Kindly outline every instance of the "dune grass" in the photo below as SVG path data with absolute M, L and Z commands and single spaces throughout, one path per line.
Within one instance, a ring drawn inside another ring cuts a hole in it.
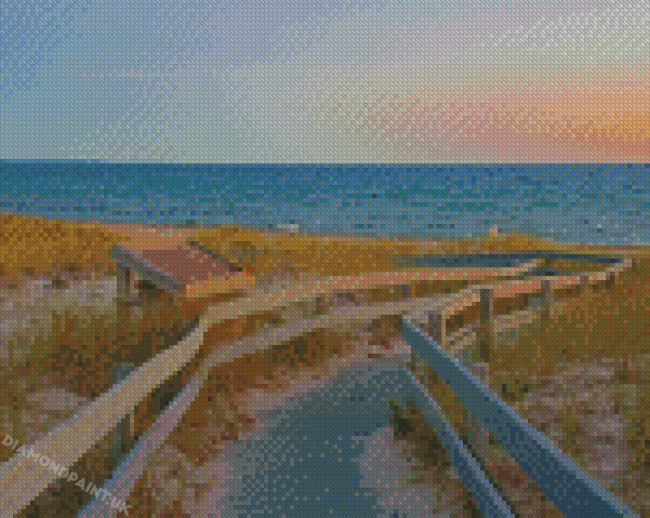
M 610 360 L 616 374 L 608 391 L 615 403 L 615 412 L 620 414 L 625 424 L 625 439 L 630 449 L 625 470 L 630 478 L 617 491 L 620 498 L 642 516 L 648 516 L 650 497 L 646 486 L 630 480 L 650 480 L 650 347 L 650 259 L 641 259 L 637 265 L 623 272 L 613 286 L 600 285 L 585 294 L 577 292 L 560 298 L 551 321 L 529 324 L 519 339 L 512 343 L 493 343 L 490 350 L 490 387 L 508 403 L 525 412 L 525 407 L 516 406 L 528 395 L 547 385 L 552 376 L 561 370 L 580 365 L 585 369 L 585 383 L 589 383 L 588 367 L 596 360 Z M 428 381 L 430 393 L 435 393 L 440 405 L 448 414 L 461 436 L 467 435 L 468 415 L 463 405 L 426 364 L 416 361 L 411 366 L 412 373 Z M 587 467 L 585 432 L 575 415 L 581 409 L 565 402 L 559 408 L 560 447 L 583 467 Z M 418 419 L 416 415 L 401 415 L 401 424 L 405 429 L 416 430 Z M 502 450 L 495 445 L 490 445 L 490 457 L 494 466 L 503 465 Z M 410 444 L 422 450 L 422 437 L 409 437 Z M 612 458 L 613 463 L 625 460 Z M 550 515 L 558 515 L 551 508 Z
M 375 241 L 345 238 L 326 238 L 304 234 L 269 233 L 246 229 L 200 229 L 191 236 L 207 248 L 221 253 L 249 272 L 266 276 L 279 269 L 297 273 L 305 273 L 324 276 L 355 275 L 368 272 L 395 270 L 394 258 L 399 253 L 416 253 L 422 248 L 408 242 L 395 240 Z
M 274 233 L 251 229 L 223 227 L 185 230 L 189 235 L 188 239 L 197 241 L 207 248 L 223 255 L 251 273 L 270 274 L 280 269 L 319 275 L 355 275 L 367 272 L 395 270 L 397 256 L 430 253 L 495 252 L 549 250 L 561 250 L 590 253 L 599 251 L 593 247 L 569 245 L 515 233 L 483 238 L 433 239 L 407 238 L 364 238 L 349 236 L 327 236 L 316 234 Z M 4 240 L 0 252 L 0 277 L 7 279 L 16 278 L 19 274 L 53 276 L 62 271 L 88 271 L 115 274 L 115 265 L 110 256 L 112 248 L 117 242 L 130 243 L 142 239 L 142 235 L 116 230 L 112 227 L 99 224 L 45 219 L 13 215 L 0 215 L 0 239 Z
M 17 352 L 11 360 L 11 369 L 0 374 L 0 390 L 14 406 L 4 406 L 1 411 L 11 413 L 12 428 L 11 435 L 21 441 L 27 431 L 22 423 L 23 413 L 29 410 L 26 406 L 27 395 L 48 385 L 59 387 L 86 397 L 97 397 L 112 385 L 112 369 L 121 352 L 132 349 L 123 343 L 135 344 L 146 342 L 141 338 L 148 333 L 150 343 L 154 346 L 165 340 L 168 322 L 167 318 L 158 317 L 159 329 L 150 329 L 156 325 L 145 319 L 141 322 L 127 322 L 118 320 L 114 314 L 93 315 L 88 319 L 70 309 L 62 312 L 52 311 L 52 328 L 26 336 L 19 336 L 7 347 Z M 4 448 L 0 452 L 1 460 L 12 451 Z
M 446 239 L 395 238 L 375 239 L 346 236 L 323 236 L 316 234 L 273 233 L 247 229 L 217 228 L 213 229 L 199 229 L 192 233 L 192 238 L 207 248 L 221 253 L 248 271 L 264 275 L 280 267 L 297 272 L 306 272 L 322 276 L 356 275 L 368 272 L 388 271 L 400 269 L 396 262 L 398 257 L 425 254 L 441 254 L 549 250 L 576 250 L 575 247 L 529 236 L 515 234 L 477 239 Z M 585 247 L 579 251 L 594 253 L 594 248 Z
M 8 345 L 10 370 L 2 373 L 0 383 L 9 403 L 2 411 L 12 414 L 13 437 L 21 439 L 26 431 L 20 417 L 25 411 L 26 394 L 41 387 L 44 381 L 92 398 L 104 392 L 112 382 L 112 367 L 116 361 L 133 361 L 137 365 L 175 341 L 180 322 L 191 320 L 201 313 L 205 305 L 225 300 L 222 294 L 191 301 L 185 300 L 178 306 L 164 296 L 154 305 L 140 310 L 118 309 L 116 304 L 99 312 L 75 303 L 73 294 L 66 304 L 35 308 L 35 313 L 30 315 L 30 325 L 15 335 Z M 119 242 L 133 242 L 146 233 L 116 231 L 98 224 L 79 223 L 10 215 L 1 215 L 0 236 L 4 241 L 0 251 L 0 277 L 3 281 L 3 294 L 13 297 L 20 308 L 21 302 L 17 295 L 23 285 L 36 278 L 57 279 L 63 275 L 79 275 L 79 279 L 116 274 L 115 264 L 110 255 L 113 246 Z M 272 235 L 245 230 L 199 230 L 222 241 L 212 242 L 209 248 L 225 252 L 237 263 L 275 271 L 278 263 L 291 269 L 295 265 L 322 274 L 339 272 L 341 268 L 332 268 L 332 255 L 316 255 L 319 261 L 314 262 L 307 249 L 313 250 L 317 242 L 316 238 L 305 238 L 294 243 L 294 236 Z M 347 248 L 343 239 L 343 249 L 348 250 L 347 261 L 351 255 L 359 254 L 359 246 L 365 250 L 382 251 L 382 244 L 362 244 Z M 226 341 L 232 324 L 221 326 L 220 341 Z M 391 263 L 385 259 L 376 263 L 382 271 L 388 268 Z M 290 261 L 275 254 L 278 250 L 289 251 Z M 257 262 L 251 260 L 253 251 L 260 251 Z M 323 247 L 336 255 L 338 248 Z M 365 270 L 363 266 L 357 266 L 349 271 Z
M 494 348 L 494 362 L 499 363 L 509 363 L 511 367 L 536 368 L 552 367 L 554 361 L 595 358 L 624 359 L 647 353 L 650 338 L 650 261 L 644 260 L 637 265 L 621 273 L 617 281 L 610 288 L 601 284 L 579 296 L 563 296 L 552 319 L 544 323 L 538 322 L 528 328 L 516 345 L 505 348 Z
M 601 286 L 577 297 L 566 298 L 558 304 L 551 320 L 545 323 L 540 321 L 528 326 L 516 343 L 491 347 L 490 367 L 495 369 L 494 386 L 500 388 L 501 395 L 510 403 L 520 401 L 526 394 L 535 389 L 535 384 L 557 371 L 558 365 L 566 366 L 578 362 L 588 366 L 590 360 L 605 359 L 613 361 L 617 372 L 611 390 L 626 424 L 626 437 L 633 454 L 627 470 L 641 474 L 641 479 L 650 480 L 650 260 L 642 258 L 637 265 L 621 273 L 615 284 L 609 287 Z M 560 415 L 560 426 L 567 431 L 568 437 L 579 433 L 571 419 L 570 412 Z M 580 459 L 579 441 L 565 441 L 564 447 Z M 649 495 L 638 488 L 637 503 L 649 502 Z
M 191 238 L 209 249 L 222 253 L 252 273 L 269 276 L 278 269 L 320 275 L 356 275 L 369 272 L 395 270 L 395 258 L 400 255 L 481 251 L 577 249 L 528 236 L 513 234 L 474 239 L 427 240 L 394 238 L 382 240 L 375 239 L 266 232 L 248 229 L 222 228 L 199 228 L 191 231 Z M 571 356 L 585 350 L 596 355 L 614 353 L 620 355 L 629 349 L 638 351 L 647 340 L 647 300 L 643 298 L 643 280 L 624 273 L 611 295 L 594 293 L 589 300 L 574 300 L 565 315 L 559 315 L 554 330 L 531 330 L 527 339 L 518 344 L 515 351 L 498 349 L 502 361 L 517 363 L 543 351 L 549 361 L 565 350 Z M 185 300 L 179 309 L 164 301 L 140 315 L 129 312 L 117 315 L 117 308 L 112 313 L 84 321 L 83 308 L 70 312 L 55 311 L 51 325 L 34 332 L 32 337 L 17 336 L 18 347 L 29 341 L 34 352 L 28 361 L 35 363 L 48 355 L 73 361 L 117 350 L 139 348 L 141 355 L 146 356 L 165 346 L 166 335 L 176 322 L 193 318 L 217 295 L 209 298 L 191 304 Z M 0 246 L 0 278 L 11 279 L 21 275 L 39 275 L 55 277 L 63 270 L 114 273 L 115 266 L 109 254 L 115 243 L 137 239 L 100 225 L 49 220 L 20 216 L 1 216 L 0 235 L 8 246 Z M 456 291 L 467 285 L 460 282 L 445 282 L 434 288 L 425 284 L 413 287 L 414 295 Z M 55 366 L 42 361 L 31 376 Z M 615 351 L 605 351 L 608 341 L 619 344 Z M 638 325 L 627 322 L 637 312 Z M 102 385 L 105 372 L 93 381 Z M 107 362 L 116 361 L 115 353 L 111 352 Z M 591 306 L 597 308 L 596 319 L 591 314 Z M 79 383 L 86 391 L 89 384 Z
M 68 222 L 56 220 L 45 220 L 26 216 L 0 215 L 0 222 L 0 276 L 6 279 L 19 279 L 21 275 L 31 277 L 39 276 L 52 277 L 58 273 L 66 271 L 71 272 L 114 273 L 114 263 L 110 258 L 111 249 L 119 241 L 130 240 L 99 225 Z
M 28 431 L 23 421 L 29 410 L 26 405 L 28 394 L 47 386 L 58 387 L 85 397 L 94 398 L 108 390 L 113 383 L 112 370 L 117 361 L 132 362 L 137 366 L 178 340 L 186 322 L 197 316 L 202 309 L 197 306 L 182 307 L 162 298 L 158 303 L 133 311 L 128 308 L 118 309 L 116 302 L 98 311 L 70 301 L 66 306 L 54 306 L 47 308 L 37 308 L 41 321 L 31 323 L 28 329 L 16 332 L 3 351 L 9 357 L 0 375 L 0 386 L 5 404 L 0 405 L 0 418 L 10 423 L 12 437 L 23 441 Z M 1 448 L 0 461 L 6 460 L 13 452 L 8 448 Z

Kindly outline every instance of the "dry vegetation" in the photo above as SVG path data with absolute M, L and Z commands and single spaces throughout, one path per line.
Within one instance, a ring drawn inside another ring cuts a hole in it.
M 55 220 L 44 220 L 28 217 L 5 215 L 0 217 L 0 275 L 6 282 L 22 280 L 26 277 L 55 277 L 66 272 L 75 273 L 114 273 L 114 263 L 110 258 L 110 252 L 114 244 L 121 240 L 122 236 L 98 225 L 69 223 Z
M 62 388 L 85 397 L 93 398 L 105 391 L 112 384 L 112 367 L 116 361 L 131 361 L 138 364 L 176 340 L 184 319 L 191 320 L 203 309 L 200 304 L 177 307 L 163 296 L 157 303 L 145 308 L 137 315 L 127 310 L 120 313 L 115 302 L 96 306 L 89 305 L 85 291 L 91 290 L 92 285 L 115 274 L 115 264 L 110 257 L 112 246 L 119 241 L 128 241 L 132 238 L 99 226 L 12 216 L 0 216 L 0 257 L 1 303 L 0 318 L 5 322 L 17 314 L 24 314 L 24 323 L 16 326 L 12 337 L 3 337 L 0 346 L 3 361 L 0 386 L 3 396 L 0 414 L 1 422 L 11 422 L 9 434 L 20 440 L 32 437 L 26 419 L 29 410 L 26 406 L 29 394 L 48 386 Z M 34 297 L 34 287 L 40 280 L 63 280 L 62 285 L 41 283 L 46 296 Z M 0 451 L 0 461 L 6 460 L 12 451 L 3 447 Z
M 240 228 L 201 228 L 176 232 L 199 242 L 209 249 L 224 255 L 250 272 L 269 274 L 282 270 L 323 275 L 353 275 L 365 272 L 394 270 L 396 256 L 430 253 L 493 252 L 551 250 L 564 250 L 579 253 L 603 253 L 602 248 L 568 245 L 514 233 L 481 239 L 446 239 L 434 240 L 402 238 L 373 239 L 342 236 L 329 236 L 267 232 Z M 45 220 L 25 216 L 1 215 L 0 220 L 0 276 L 6 283 L 23 275 L 53 277 L 67 271 L 72 272 L 115 273 L 115 265 L 110 256 L 111 248 L 119 241 L 127 243 L 145 239 L 156 239 L 160 232 L 149 235 L 137 226 L 105 226 L 98 224 Z
M 6 345 L 4 351 L 11 351 L 9 370 L 4 370 L 0 376 L 0 388 L 3 394 L 3 403 L 12 402 L 13 406 L 5 404 L 0 409 L 0 414 L 11 413 L 13 425 L 10 434 L 15 438 L 24 439 L 28 431 L 24 423 L 25 414 L 30 411 L 26 406 L 28 395 L 47 386 L 58 387 L 87 398 L 95 398 L 108 389 L 112 383 L 112 369 L 117 361 L 133 362 L 137 366 L 169 345 L 176 342 L 182 331 L 182 308 L 169 304 L 162 303 L 157 306 L 145 308 L 139 317 L 119 316 L 117 308 L 110 308 L 106 313 L 86 315 L 79 311 L 84 308 L 64 309 L 51 308 L 51 327 L 39 332 L 17 336 Z M 3 447 L 0 459 L 4 460 L 12 451 Z
M 510 369 L 541 370 L 553 368 L 554 362 L 565 359 L 592 358 L 631 359 L 641 354 L 647 354 L 650 340 L 650 262 L 643 260 L 636 266 L 621 273 L 619 278 L 612 286 L 598 285 L 587 293 L 576 296 L 564 296 L 557 308 L 551 321 L 543 325 L 539 322 L 529 327 L 516 345 L 494 349 L 494 365 L 508 364 Z
M 279 270 L 287 271 L 293 274 L 306 273 L 325 276 L 346 275 L 356 275 L 367 272 L 388 271 L 395 269 L 394 259 L 397 254 L 411 254 L 420 252 L 426 247 L 412 244 L 405 240 L 391 240 L 384 242 L 340 237 L 325 238 L 313 236 L 263 232 L 245 229 L 203 229 L 195 232 L 193 237 L 207 248 L 221 253 L 248 271 L 264 277 L 272 275 Z
M 364 273 L 403 270 L 407 267 L 398 263 L 397 258 L 430 254 L 533 252 L 543 250 L 563 251 L 581 254 L 608 254 L 612 256 L 625 255 L 621 249 L 613 247 L 605 249 L 593 246 L 564 244 L 516 233 L 512 233 L 478 239 L 474 238 L 429 239 L 413 238 L 393 238 L 377 239 L 311 234 L 276 233 L 237 228 L 205 228 L 192 231 L 190 237 L 209 249 L 219 252 L 261 280 L 285 275 L 295 278 L 302 275 L 334 276 L 359 275 Z M 591 263 L 578 264 L 559 260 L 547 260 L 547 266 L 565 269 L 599 271 L 610 266 Z
M 627 424 L 627 440 L 633 452 L 633 458 L 629 470 L 640 472 L 646 481 L 650 479 L 650 361 L 650 271 L 650 261 L 642 259 L 637 266 L 623 272 L 617 282 L 609 288 L 602 287 L 576 298 L 569 299 L 560 304 L 553 320 L 544 326 L 540 323 L 529 327 L 516 344 L 506 350 L 496 348 L 494 361 L 503 371 L 503 383 L 519 378 L 521 384 L 528 384 L 532 378 L 545 379 L 561 365 L 578 362 L 587 363 L 591 360 L 611 360 L 617 371 L 611 386 L 612 395 Z M 639 487 L 639 499 L 649 505 L 650 496 Z M 569 412 L 562 419 L 564 427 L 573 431 Z M 643 512 L 650 515 L 650 507 Z
M 592 476 L 643 517 L 650 516 L 650 495 L 647 482 L 650 478 L 650 294 L 650 261 L 640 256 L 638 265 L 622 273 L 616 283 L 609 287 L 601 285 L 586 293 L 573 292 L 560 298 L 556 305 L 553 318 L 543 325 L 539 320 L 525 327 L 518 340 L 511 343 L 492 344 L 489 369 L 485 378 L 491 388 L 531 422 Z M 538 487 L 495 442 L 485 445 L 480 456 L 486 461 L 486 468 L 522 513 L 530 512 L 534 515 L 560 516 L 557 509 L 544 500 Z M 425 381 L 462 436 L 468 436 L 471 421 L 465 408 L 428 365 L 416 361 L 410 365 L 412 372 Z M 426 428 L 417 412 L 402 420 L 411 433 L 404 437 L 415 451 L 425 452 L 427 446 L 421 440 L 432 433 L 417 433 L 418 426 Z M 422 462 L 426 465 L 431 453 L 422 455 Z M 424 473 L 430 473 L 434 466 L 429 466 Z
M 179 308 L 163 295 L 156 303 L 138 312 L 124 308 L 119 311 L 115 302 L 96 309 L 80 302 L 80 292 L 88 287 L 82 283 L 115 276 L 115 264 L 109 254 L 116 243 L 147 239 L 158 240 L 162 232 L 152 232 L 133 226 L 105 226 L 8 215 L 0 216 L 0 277 L 3 299 L 13 301 L 12 309 L 3 309 L 0 318 L 8 318 L 20 307 L 28 314 L 27 321 L 8 341 L 2 343 L 5 361 L 0 386 L 6 396 L 0 409 L 4 422 L 11 422 L 11 435 L 18 439 L 28 438 L 28 428 L 23 418 L 30 410 L 26 407 L 27 395 L 46 386 L 62 388 L 85 397 L 95 398 L 112 384 L 112 367 L 116 361 L 130 361 L 137 365 L 177 340 L 183 322 L 192 321 L 207 305 L 227 299 L 220 294 L 196 300 L 184 300 Z M 277 263 L 290 270 L 306 270 L 320 274 L 341 273 L 341 267 L 334 268 L 334 255 L 340 260 L 339 248 L 348 250 L 346 258 L 375 257 L 375 261 L 351 268 L 348 273 L 374 269 L 385 270 L 391 263 L 387 258 L 376 260 L 383 246 L 362 241 L 352 245 L 323 245 L 323 255 L 313 254 L 317 240 L 306 237 L 296 245 L 291 245 L 297 238 L 244 230 L 197 230 L 206 237 L 206 246 L 225 253 L 237 263 L 271 275 L 278 273 Z M 211 338 L 215 345 L 240 335 L 250 326 L 245 322 L 223 324 L 212 331 Z M 52 280 L 50 291 L 53 295 L 46 303 L 41 298 L 32 310 L 25 308 L 28 293 L 34 282 Z M 290 251 L 291 261 L 277 255 L 278 250 Z M 441 289 L 448 290 L 464 283 L 441 284 Z M 413 291 L 418 293 L 432 290 L 424 284 Z M 412 250 L 396 240 L 400 250 Z M 360 250 L 378 252 L 374 255 L 360 254 Z M 379 289 L 373 298 L 384 299 Z M 2 448 L 3 459 L 12 453 Z M 143 414 L 144 403 L 137 414 Z

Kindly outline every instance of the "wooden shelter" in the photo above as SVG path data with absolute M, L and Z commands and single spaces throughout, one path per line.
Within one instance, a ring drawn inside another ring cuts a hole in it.
M 206 250 L 196 243 L 190 243 L 171 249 L 161 249 L 150 246 L 135 246 L 115 245 L 112 255 L 118 266 L 118 298 L 128 305 L 143 305 L 158 298 L 163 293 L 171 294 L 174 298 L 183 296 L 189 287 L 216 280 L 228 280 L 239 275 L 241 269 L 230 263 L 227 259 Z

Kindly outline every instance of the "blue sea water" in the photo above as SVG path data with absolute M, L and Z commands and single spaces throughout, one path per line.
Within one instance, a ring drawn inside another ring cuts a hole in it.
M 256 228 L 295 224 L 304 232 L 332 232 L 371 236 L 453 237 L 485 235 L 495 225 L 503 231 L 518 231 L 564 241 L 609 245 L 650 244 L 650 164 L 537 164 L 451 165 L 409 164 L 387 165 L 359 164 L 123 164 L 69 161 L 0 161 L 0 211 L 48 218 L 130 223 L 233 225 Z

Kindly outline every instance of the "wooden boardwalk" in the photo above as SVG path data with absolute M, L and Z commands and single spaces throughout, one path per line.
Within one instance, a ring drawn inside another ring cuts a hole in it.
M 36 452 L 54 461 L 68 470 L 101 439 L 109 434 L 127 416 L 131 415 L 137 405 L 155 389 L 185 367 L 207 343 L 212 343 L 210 332 L 217 325 L 315 300 L 323 294 L 374 289 L 405 285 L 415 282 L 437 282 L 443 280 L 479 280 L 489 278 L 504 278 L 521 275 L 527 268 L 479 269 L 470 273 L 454 271 L 413 271 L 380 273 L 357 277 L 345 276 L 306 281 L 301 283 L 286 282 L 274 287 L 252 292 L 247 297 L 210 307 L 205 310 L 196 329 L 182 341 L 161 353 L 133 372 L 120 383 L 86 406 L 74 417 L 55 428 L 45 437 L 29 446 Z M 15 455 L 0 468 L 0 484 L 13 489 L 0 495 L 0 504 L 11 516 L 23 508 L 59 476 L 53 470 L 21 455 Z M 223 359 L 238 357 L 241 353 L 232 343 L 218 347 Z
M 521 276 L 531 265 L 523 267 L 498 269 L 490 268 L 459 272 L 439 271 L 390 272 L 359 277 L 329 278 L 295 284 L 289 283 L 269 289 L 254 291 L 242 299 L 210 307 L 203 313 L 199 325 L 183 340 L 144 364 L 107 392 L 83 408 L 77 415 L 54 429 L 44 438 L 31 445 L 32 450 L 50 458 L 63 468 L 69 469 L 103 437 L 107 436 L 147 395 L 188 364 L 210 340 L 210 330 L 221 323 L 275 310 L 284 310 L 334 292 L 359 291 L 406 285 L 416 282 L 436 282 L 442 280 L 476 280 L 488 278 L 501 279 Z M 387 314 L 405 314 L 411 311 L 422 311 L 424 299 L 409 299 L 404 301 L 361 307 L 355 306 L 338 309 L 315 319 L 292 321 L 280 329 L 273 329 L 238 342 L 221 345 L 215 351 L 211 351 L 197 374 L 184 392 L 187 403 L 200 388 L 209 369 L 218 364 L 309 332 L 314 329 L 346 324 L 357 325 L 362 321 L 372 320 Z M 3 515 L 11 516 L 23 509 L 43 490 L 58 477 L 54 471 L 20 455 L 16 455 L 0 468 L 0 484 L 11 489 L 0 495 Z M 496 297 L 511 296 L 515 293 L 528 293 L 542 288 L 540 280 L 526 281 L 503 281 L 497 286 L 489 285 Z M 447 295 L 434 302 L 430 300 L 427 306 L 445 306 L 445 316 L 477 302 L 474 295 L 461 294 Z M 553 280 L 553 290 L 580 281 L 580 277 Z M 160 416 L 171 423 L 182 413 L 178 409 L 185 404 L 182 399 L 172 408 L 175 418 Z M 164 434 L 159 434 L 157 440 L 151 442 L 151 448 L 161 441 Z M 151 430 L 165 430 L 163 421 Z M 148 453 L 136 461 L 143 465 Z M 128 477 L 135 484 L 132 473 Z

